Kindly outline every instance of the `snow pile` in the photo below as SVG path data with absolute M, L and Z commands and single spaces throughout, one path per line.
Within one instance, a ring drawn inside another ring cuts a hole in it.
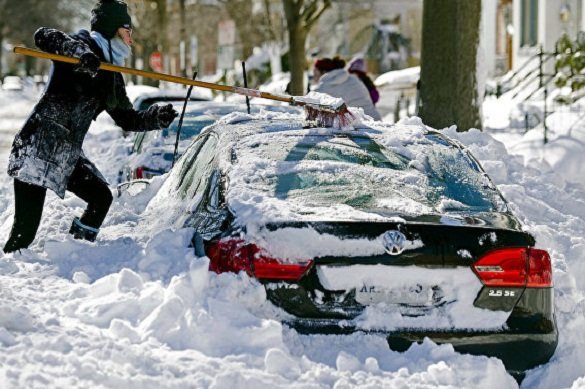
M 543 108 L 542 104 L 523 106 L 519 98 L 513 99 L 505 93 L 499 100 L 494 97 L 487 98 L 483 106 L 483 111 L 485 118 L 484 128 L 497 139 L 506 145 L 508 152 L 522 157 L 522 163 L 529 168 L 537 169 L 553 179 L 556 184 L 561 187 L 567 184 L 578 184 L 585 188 L 585 176 L 582 172 L 582 168 L 585 164 L 585 154 L 582 149 L 585 142 L 585 131 L 583 111 L 585 107 L 585 101 L 580 100 L 571 106 L 563 107 L 557 103 L 553 106 L 556 112 L 550 113 L 547 119 L 548 130 L 546 135 L 548 142 L 544 143 L 545 134 L 542 124 L 526 132 L 524 121 L 528 118 L 531 127 L 540 123 L 543 116 Z
M 559 345 L 554 357 L 548 364 L 535 369 L 525 380 L 524 386 L 534 388 L 570 387 L 574 380 L 585 375 L 585 339 L 581 336 L 585 330 L 585 282 L 582 276 L 585 272 L 585 199 L 583 187 L 566 183 L 575 180 L 570 171 L 546 171 L 524 166 L 523 157 L 508 154 L 506 146 L 489 135 L 476 130 L 459 134 L 452 128 L 445 132 L 464 143 L 479 160 L 505 197 L 511 204 L 512 210 L 536 238 L 537 247 L 546 249 L 551 255 L 554 273 L 556 318 L 559 329 Z M 559 181 L 564 182 L 562 186 L 558 186 Z M 559 180 L 559 175 L 565 178 Z
M 256 230 L 252 225 L 246 236 L 252 236 L 267 253 L 284 260 L 296 260 L 309 259 L 314 257 L 337 256 L 344 255 L 349 257 L 356 256 L 371 256 L 384 254 L 383 234 L 374 239 L 355 239 L 349 238 L 343 239 L 327 233 L 321 233 L 310 227 L 302 228 L 285 227 L 272 231 L 263 228 Z M 413 250 L 424 246 L 421 240 L 405 240 L 404 250 Z M 297 243 L 303 241 L 303 246 Z

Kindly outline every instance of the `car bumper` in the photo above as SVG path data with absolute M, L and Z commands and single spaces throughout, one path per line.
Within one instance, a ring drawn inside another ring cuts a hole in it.
M 558 334 L 556 326 L 550 332 L 544 333 L 492 332 L 408 332 L 404 331 L 387 333 L 378 331 L 372 333 L 386 336 L 390 347 L 393 351 L 404 352 L 414 343 L 419 343 L 428 338 L 438 344 L 451 344 L 456 351 L 476 355 L 482 355 L 501 359 L 508 371 L 513 374 L 517 375 L 542 364 L 547 363 L 555 352 L 558 342 Z M 314 319 L 298 319 L 284 323 L 301 334 L 349 334 L 357 331 L 366 332 L 349 326 L 340 326 L 338 321 Z
M 504 332 L 492 333 L 428 334 L 404 333 L 392 334 L 388 336 L 388 342 L 391 349 L 397 351 L 403 351 L 413 343 L 420 342 L 426 337 L 438 344 L 451 344 L 456 351 L 476 355 L 482 355 L 499 358 L 504 364 L 507 370 L 511 372 L 520 373 L 548 362 L 554 353 L 558 343 L 558 333 L 556 329 L 551 333 L 508 333 Z

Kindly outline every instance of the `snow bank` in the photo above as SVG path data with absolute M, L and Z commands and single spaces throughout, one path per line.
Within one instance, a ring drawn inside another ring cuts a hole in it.
M 536 246 L 548 250 L 553 262 L 553 277 L 555 285 L 555 305 L 557 321 L 559 328 L 559 345 L 553 359 L 547 364 L 537 368 L 528 374 L 523 386 L 533 388 L 570 387 L 576 379 L 585 375 L 585 339 L 581 336 L 585 329 L 585 284 L 582 275 L 585 270 L 583 262 L 585 251 L 585 198 L 582 187 L 566 183 L 573 178 L 570 171 L 545 171 L 525 166 L 523 158 L 508 153 L 506 146 L 489 135 L 476 130 L 460 133 L 451 128 L 445 132 L 464 143 L 479 160 L 505 197 L 510 203 L 513 211 L 536 238 Z M 565 185 L 559 186 L 559 175 L 567 178 L 560 180 Z

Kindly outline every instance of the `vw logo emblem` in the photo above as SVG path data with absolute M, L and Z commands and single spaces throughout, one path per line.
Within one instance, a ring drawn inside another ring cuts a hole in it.
M 406 238 L 404 234 L 396 230 L 391 230 L 383 233 L 383 243 L 385 251 L 390 255 L 394 255 L 393 256 L 401 254 L 405 248 Z

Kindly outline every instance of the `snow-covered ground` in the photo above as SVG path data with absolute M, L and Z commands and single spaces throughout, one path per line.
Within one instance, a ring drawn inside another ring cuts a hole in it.
M 154 222 L 147 231 L 140 228 L 139 220 L 148 200 L 162 184 L 165 177 L 154 178 L 151 185 L 137 196 L 116 198 L 96 243 L 73 241 L 67 233 L 72 218 L 82 212 L 85 204 L 71 195 L 62 200 L 49 192 L 41 226 L 32 247 L 17 254 L 0 255 L 0 387 L 15 388 L 49 387 L 232 388 L 349 388 L 356 387 L 381 388 L 514 388 L 518 386 L 498 359 L 457 353 L 448 345 L 439 346 L 427 340 L 401 354 L 389 350 L 384 338 L 375 335 L 329 336 L 301 335 L 281 325 L 260 284 L 244 275 L 209 273 L 207 258 L 197 258 L 187 247 L 190 231 L 172 231 Z M 547 147 L 536 141 L 538 133 L 508 133 L 492 123 L 493 131 L 458 133 L 452 128 L 444 131 L 464 143 L 481 162 L 510 203 L 515 213 L 537 238 L 537 247 L 549 250 L 554 263 L 555 305 L 560 336 L 558 349 L 550 362 L 529 372 L 521 387 L 529 388 L 585 388 L 585 226 L 585 186 L 581 164 L 569 169 L 585 154 L 585 126 L 553 129 Z M 117 169 L 126 144 L 117 131 L 101 120 L 86 137 L 85 151 L 112 183 L 116 182 Z M 0 144 L 10 144 L 16 122 L 22 123 L 35 101 L 34 95 L 17 97 L 0 95 Z M 12 181 L 5 173 L 9 149 L 3 148 L 0 152 L 0 243 L 5 243 L 12 223 L 13 202 Z M 505 122 L 504 102 L 492 102 L 488 123 Z

